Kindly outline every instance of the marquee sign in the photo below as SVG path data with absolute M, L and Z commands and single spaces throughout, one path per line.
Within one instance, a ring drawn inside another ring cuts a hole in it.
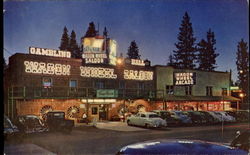
M 31 54 L 40 55 L 49 56 L 58 57 L 71 58 L 71 52 L 69 51 L 56 50 L 44 48 L 30 47 L 29 49 L 29 53 Z
M 70 75 L 70 70 L 71 66 L 69 65 L 58 64 L 50 63 L 41 62 L 29 61 L 24 61 L 25 68 L 25 72 L 27 73 L 40 74 L 59 75 Z
M 174 84 L 177 85 L 181 85 L 179 86 L 184 85 L 194 85 L 196 82 L 196 73 L 174 73 Z
M 83 77 L 87 77 L 100 78 L 115 79 L 117 78 L 117 76 L 114 72 L 114 69 L 110 68 L 94 67 L 86 67 L 80 66 L 80 71 L 81 71 L 80 75 Z
M 137 70 L 124 70 L 124 79 L 137 80 L 143 80 L 141 81 L 145 80 L 145 81 L 149 80 L 153 80 L 153 72 L 151 71 L 145 71 L 139 70 L 141 71 Z

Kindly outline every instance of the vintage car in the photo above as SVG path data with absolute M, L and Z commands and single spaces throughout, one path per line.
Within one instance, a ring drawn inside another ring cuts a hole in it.
M 226 112 L 224 111 L 220 111 L 219 113 L 221 114 L 225 122 L 232 123 L 232 122 L 236 122 L 236 121 L 235 117 L 234 117 L 230 115 Z
M 192 123 L 192 121 L 190 117 L 188 116 L 190 115 L 186 115 L 188 114 L 181 112 L 183 111 L 173 111 L 173 112 L 178 118 L 179 120 L 180 118 L 181 124 L 182 125 L 186 125 L 184 126 L 189 125 L 193 124 Z
M 60 131 L 65 133 L 69 133 L 71 132 L 73 127 L 74 127 L 74 121 L 72 120 L 66 120 L 65 117 L 65 113 L 62 111 L 51 111 L 46 114 L 45 126 L 46 125 L 48 127 L 49 131 Z
M 161 127 L 165 127 L 167 126 L 167 122 L 161 118 L 160 117 L 160 116 L 152 112 L 142 112 L 140 113 L 135 114 L 137 115 L 133 115 L 127 118 L 127 124 L 129 125 L 142 126 L 148 128 L 152 127 L 156 128 Z
M 206 122 L 206 124 L 215 124 L 219 121 L 216 119 L 210 114 L 206 111 L 198 111 L 201 113 L 205 116 Z
M 43 132 L 48 131 L 48 130 L 41 119 L 38 116 L 34 115 L 19 115 L 21 116 L 17 116 L 14 122 L 20 131 L 20 132 L 28 134 L 28 133 L 32 133 Z
M 136 154 L 141 155 L 145 154 L 149 155 L 155 154 L 160 155 L 158 154 L 175 155 L 185 155 L 189 154 L 196 155 L 227 155 L 247 155 L 247 152 L 243 150 L 225 145 L 218 143 L 214 143 L 205 141 L 195 140 L 182 140 L 176 139 L 170 140 L 162 139 L 164 140 L 159 139 L 161 140 L 154 140 L 128 145 L 120 149 L 117 153 L 117 155 L 125 154 L 128 155 L 132 155 Z
M 17 127 L 17 126 L 14 125 L 7 116 L 4 115 L 4 140 L 6 140 L 6 141 L 11 139 L 14 138 L 16 139 L 17 137 L 20 138 L 20 132 Z
M 181 119 L 180 121 L 177 117 L 176 118 L 174 114 L 169 111 L 163 110 L 153 110 L 152 112 L 156 113 L 158 115 L 167 122 L 168 126 L 177 126 L 181 123 Z

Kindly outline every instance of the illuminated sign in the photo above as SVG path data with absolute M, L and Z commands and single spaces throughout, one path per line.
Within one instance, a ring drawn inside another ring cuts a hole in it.
M 104 51 L 103 44 L 104 46 L 104 40 L 103 38 L 87 37 L 89 38 L 84 38 L 83 41 L 83 47 L 84 45 L 83 52 L 86 53 L 94 53 L 92 52 L 96 53 L 94 52 L 100 53 Z
M 40 55 L 48 56 L 59 57 L 71 58 L 71 52 L 69 51 L 56 50 L 43 48 L 30 47 L 29 49 L 29 53 L 31 54 Z
M 85 63 L 104 63 L 104 59 L 107 58 L 107 55 L 103 53 L 84 53 L 83 55 L 82 53 L 82 58 L 85 59 Z
M 174 73 L 174 84 L 177 85 L 194 85 L 196 81 L 196 74 L 194 73 Z
M 130 70 L 124 70 L 124 79 L 139 80 L 153 80 L 153 72 L 151 71 L 146 71 Z
M 145 66 L 144 60 L 136 59 L 131 59 L 131 65 L 144 66 Z
M 94 67 L 86 67 L 80 66 L 80 71 L 81 71 L 80 75 L 84 77 L 102 78 L 115 79 L 118 77 L 116 76 L 118 75 L 114 74 L 114 69 L 110 68 Z
M 97 99 L 98 98 L 114 98 L 118 97 L 118 90 L 110 89 L 98 89 L 96 92 Z
M 59 75 L 70 75 L 70 70 L 71 66 L 69 65 L 58 64 L 50 63 L 41 62 L 29 61 L 24 61 L 25 68 L 25 72 L 28 73 L 41 74 L 45 74 L 54 75 L 52 74 Z
M 111 40 L 110 38 L 109 43 L 109 63 L 112 65 L 116 65 L 117 60 L 116 56 L 117 50 L 117 44 L 115 40 Z

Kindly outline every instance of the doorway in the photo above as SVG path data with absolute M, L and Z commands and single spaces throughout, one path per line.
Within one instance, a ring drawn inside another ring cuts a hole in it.
M 100 105 L 99 106 L 99 118 L 100 122 L 102 120 L 107 120 L 108 118 L 107 119 L 108 113 L 108 105 L 102 104 Z

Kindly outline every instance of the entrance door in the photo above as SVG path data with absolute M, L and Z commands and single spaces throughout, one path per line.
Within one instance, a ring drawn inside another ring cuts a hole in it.
M 107 120 L 107 119 L 108 105 L 102 104 L 103 105 L 99 105 L 99 120 Z

